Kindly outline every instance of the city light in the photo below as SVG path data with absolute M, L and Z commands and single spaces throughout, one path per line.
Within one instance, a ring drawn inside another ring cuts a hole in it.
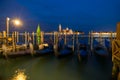
M 17 26 L 21 26 L 22 24 L 21 20 L 19 19 L 14 19 L 13 22 L 14 25 Z
M 16 20 L 15 19 L 15 24 L 18 25 L 20 25 L 20 21 Z
M 10 19 L 8 16 L 7 18 L 8 22 Z

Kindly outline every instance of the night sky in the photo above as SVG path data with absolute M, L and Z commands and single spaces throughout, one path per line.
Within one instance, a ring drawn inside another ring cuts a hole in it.
M 5 23 L 6 17 L 15 18 L 19 18 L 24 22 L 22 28 L 16 28 L 11 26 L 11 29 L 21 31 L 21 32 L 28 31 L 33 32 L 31 31 L 36 31 L 37 25 L 40 24 L 42 30 L 46 32 L 47 31 L 54 31 L 58 30 L 58 25 L 61 24 L 62 24 L 63 29 L 64 28 L 68 27 L 74 30 L 84 31 L 87 32 L 91 30 L 98 31 L 116 31 L 116 23 L 120 21 L 120 0 L 0 0 L 0 31 L 4 29 L 5 31 Z

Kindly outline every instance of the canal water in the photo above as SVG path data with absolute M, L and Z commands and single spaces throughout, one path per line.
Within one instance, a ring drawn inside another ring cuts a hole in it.
M 83 61 L 79 62 L 76 55 L 67 57 L 60 59 L 57 58 L 53 55 L 45 56 L 41 56 L 37 57 L 31 56 L 30 55 L 21 57 L 13 58 L 3 59 L 5 58 L 0 58 L 0 80 L 15 80 L 14 77 L 18 75 L 16 74 L 21 75 L 15 72 L 19 71 L 18 72 L 22 71 L 26 78 L 24 79 L 17 79 L 20 80 L 111 80 L 111 73 L 112 67 L 111 58 L 109 58 L 106 60 L 98 60 L 98 58 L 92 54 L 91 56 L 90 54 L 87 61 Z M 20 75 L 19 77 L 21 77 Z
M 37 57 L 29 55 L 15 58 L 7 58 L 9 59 L 0 58 L 0 80 L 111 80 L 112 70 L 112 64 L 111 57 L 105 60 L 98 59 L 94 54 L 89 54 L 88 59 L 84 61 L 81 61 L 79 62 L 76 55 L 67 57 L 60 59 L 57 58 L 53 55 L 45 56 L 41 56 Z M 82 40 L 84 39 L 80 39 L 83 41 L 87 41 L 85 42 L 88 43 L 88 39 Z M 23 36 L 22 38 L 20 38 L 23 43 L 24 41 Z M 52 42 L 54 41 L 50 41 L 48 42 Z M 72 41 L 71 42 L 72 44 Z M 18 78 L 20 79 L 17 79 Z

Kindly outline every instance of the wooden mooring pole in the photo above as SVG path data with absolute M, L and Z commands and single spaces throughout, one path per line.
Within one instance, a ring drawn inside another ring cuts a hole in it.
M 112 40 L 112 58 L 113 64 L 112 73 L 112 77 L 113 77 L 117 76 L 117 80 L 120 80 L 120 21 L 117 25 L 116 35 L 116 39 Z
M 35 40 L 35 36 L 34 38 L 35 34 L 36 33 L 32 32 L 32 41 L 34 42 L 32 42 L 34 46 L 35 42 L 34 43 Z
M 90 48 L 91 46 L 91 51 L 93 51 L 93 39 L 94 35 L 93 37 L 93 31 L 90 32 L 91 39 L 90 46 L 91 44 Z
M 58 33 L 56 32 L 54 32 L 54 48 L 55 56 L 59 55 L 58 54 Z

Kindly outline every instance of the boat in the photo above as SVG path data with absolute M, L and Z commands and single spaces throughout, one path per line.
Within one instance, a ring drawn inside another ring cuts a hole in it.
M 59 58 L 60 58 L 72 55 L 73 53 L 72 47 L 69 45 L 65 45 L 62 47 L 59 46 L 58 48 L 58 52 L 56 54 L 58 55 L 55 55 Z
M 105 46 L 107 49 L 110 54 L 112 51 L 112 49 L 111 44 L 109 39 L 105 39 Z
M 34 45 L 31 43 L 29 44 L 31 51 L 31 55 L 36 56 L 50 55 L 54 53 L 53 47 L 48 45 L 49 44 L 44 44 L 46 43 L 39 45 Z
M 93 50 L 96 56 L 98 56 L 100 58 L 107 58 L 108 56 L 108 52 L 106 48 L 104 47 L 106 46 L 104 46 L 97 41 L 95 39 L 93 46 L 94 44 L 93 49 Z
M 34 46 L 31 42 L 29 45 L 31 50 L 31 54 L 35 56 L 40 56 L 38 55 L 42 56 L 40 55 L 46 55 L 50 54 L 54 52 L 53 47 L 54 46 L 50 46 L 48 43 L 44 43 L 43 38 L 43 36 L 41 30 L 39 23 L 36 31 L 37 36 L 36 34 L 37 38 L 36 36 L 37 44 L 34 44 Z
M 3 50 L 2 55 L 3 56 L 6 58 L 10 57 L 8 58 L 12 57 L 10 58 L 14 57 L 23 56 L 30 54 L 30 49 L 26 48 L 25 44 L 21 45 L 16 45 L 15 47 L 11 46 L 6 46 L 4 43 L 2 46 L 2 52 Z
M 77 56 L 79 61 L 82 60 L 83 60 L 87 59 L 88 55 L 88 51 L 87 44 L 83 43 L 79 43 L 81 44 L 78 44 L 77 52 Z

